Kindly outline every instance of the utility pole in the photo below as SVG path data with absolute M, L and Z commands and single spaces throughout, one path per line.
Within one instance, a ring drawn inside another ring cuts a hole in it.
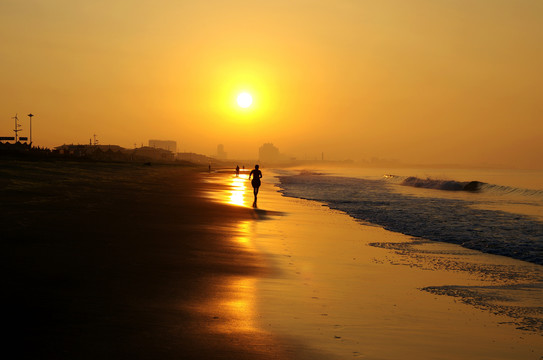
M 14 119 L 15 123 L 15 130 L 14 128 L 15 136 L 15 143 L 19 142 L 18 141 L 18 132 L 22 130 L 18 128 L 22 127 L 20 126 L 18 122 L 18 118 L 17 114 L 11 119 Z
M 35 116 L 31 113 L 30 112 L 27 116 L 29 117 L 30 123 L 30 144 L 32 147 L 32 117 Z

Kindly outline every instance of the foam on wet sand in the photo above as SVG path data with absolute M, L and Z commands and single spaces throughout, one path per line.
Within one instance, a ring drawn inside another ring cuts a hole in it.
M 543 355 L 542 330 L 543 310 L 540 305 L 543 295 L 541 286 L 543 275 L 541 266 L 466 249 L 456 245 L 416 239 L 357 222 L 344 214 L 312 201 L 284 197 L 279 194 L 268 172 L 259 197 L 260 208 L 282 212 L 272 220 L 251 222 L 246 232 L 247 241 L 265 257 L 275 270 L 255 283 L 260 326 L 284 337 L 293 337 L 330 358 L 407 359 L 509 359 L 526 358 L 538 359 Z M 233 187 L 225 192 L 225 202 L 239 189 Z M 499 298 L 488 294 L 492 287 L 504 295 Z M 507 308 L 497 301 L 508 301 Z

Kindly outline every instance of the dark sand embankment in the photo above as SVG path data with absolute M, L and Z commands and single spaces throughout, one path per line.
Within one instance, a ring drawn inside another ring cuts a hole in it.
M 252 209 L 212 203 L 201 196 L 203 186 L 195 169 L 170 166 L 147 166 L 128 164 L 0 161 L 0 197 L 3 280 L 6 303 L 3 327 L 8 335 L 4 339 L 6 346 L 2 352 L 14 358 L 95 359 L 147 358 L 168 359 L 223 359 L 286 358 L 272 336 L 261 332 L 237 331 L 235 320 L 215 306 L 234 290 L 223 286 L 229 278 L 256 277 L 267 271 L 258 255 L 230 241 L 240 220 L 249 220 L 254 214 Z M 209 308 L 204 311 L 190 311 L 202 304 Z M 230 331 L 213 331 L 216 323 Z

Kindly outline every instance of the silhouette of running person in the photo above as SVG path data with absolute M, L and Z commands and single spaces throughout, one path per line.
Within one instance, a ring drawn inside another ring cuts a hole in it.
M 240 176 L 239 175 L 240 170 L 239 166 L 240 165 L 236 166 L 236 177 Z
M 260 185 L 261 187 L 261 182 L 260 178 L 262 178 L 262 173 L 259 169 L 259 165 L 255 165 L 255 168 L 250 172 L 248 180 L 249 178 L 250 180 L 252 175 L 253 177 L 251 183 L 253 187 L 254 191 L 254 198 L 253 207 L 257 207 L 257 197 L 259 190 Z

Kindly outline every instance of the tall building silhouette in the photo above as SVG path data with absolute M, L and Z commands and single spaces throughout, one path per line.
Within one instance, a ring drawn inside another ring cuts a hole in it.
M 176 141 L 170 140 L 149 140 L 149 147 L 162 149 L 171 151 L 173 154 L 177 153 L 177 145 Z
M 224 150 L 224 146 L 223 144 L 219 144 L 217 147 L 217 159 L 227 159 L 227 154 Z
M 271 143 L 264 143 L 259 149 L 259 160 L 265 162 L 274 162 L 283 160 L 283 156 L 280 153 L 278 148 Z

